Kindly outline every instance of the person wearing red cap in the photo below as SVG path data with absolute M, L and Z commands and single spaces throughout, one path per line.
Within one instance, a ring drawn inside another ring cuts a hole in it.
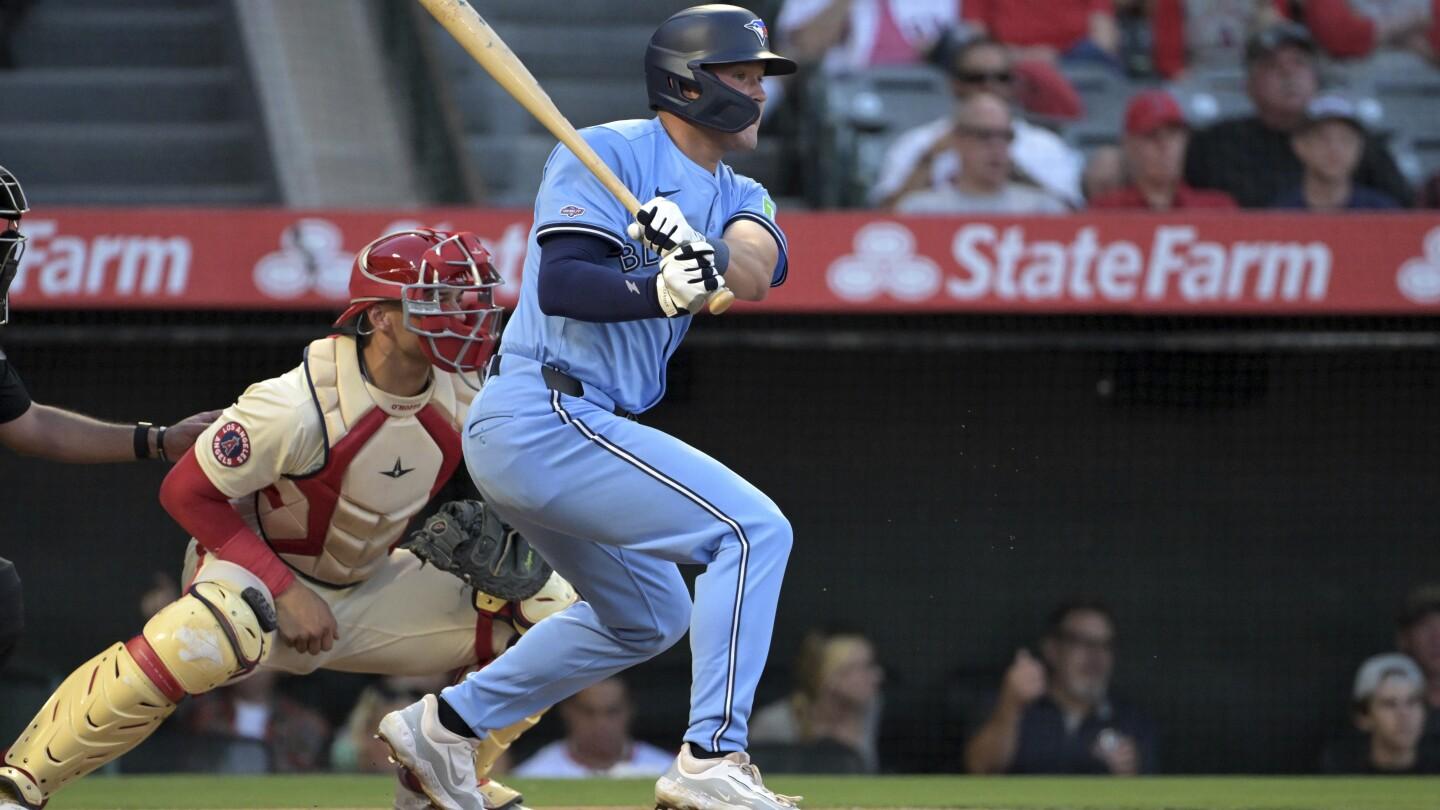
M 1182 110 L 1170 94 L 1162 90 L 1145 90 L 1131 98 L 1125 114 L 1123 147 L 1132 184 L 1103 195 L 1090 203 L 1096 209 L 1147 209 L 1159 211 L 1178 209 L 1232 209 L 1237 207 L 1235 201 L 1225 192 L 1193 189 L 1185 184 L 1183 175 L 1184 161 L 1189 134 Z
M 478 236 L 421 229 L 387 234 L 359 251 L 350 276 L 350 305 L 336 323 L 342 333 L 312 341 L 296 369 L 250 386 L 183 455 L 161 485 L 160 504 L 194 538 L 186 552 L 183 595 L 151 616 L 141 633 L 102 652 L 64 681 L 0 764 L 0 808 L 39 808 L 67 784 L 116 758 L 147 738 L 184 700 L 266 669 L 300 675 L 323 669 L 384 675 L 427 675 L 466 671 L 486 664 L 535 623 L 579 601 L 571 586 L 555 574 L 530 598 L 509 601 L 481 592 L 398 547 L 409 524 L 461 466 L 461 431 L 483 367 L 495 348 L 501 311 L 491 300 L 501 280 Z M 511 741 L 538 720 L 537 714 L 491 734 L 475 751 L 475 772 L 483 778 Z M 519 804 L 519 793 L 484 779 L 475 785 L 473 806 L 492 810 Z M 417 784 L 402 774 L 394 807 L 430 808 Z

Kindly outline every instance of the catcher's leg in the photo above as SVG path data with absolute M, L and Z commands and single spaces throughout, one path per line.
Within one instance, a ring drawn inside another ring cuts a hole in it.
M 528 599 L 508 604 L 479 593 L 475 594 L 475 606 L 483 614 L 490 614 L 493 621 L 480 623 L 476 638 L 477 655 L 486 659 L 507 648 L 510 643 L 542 620 L 562 611 L 577 602 L 579 598 L 573 587 L 557 573 L 552 573 L 543 588 Z M 489 733 L 481 741 L 475 752 L 474 763 L 479 788 L 487 810 L 518 810 L 523 807 L 523 794 L 490 777 L 490 773 L 499 759 L 520 736 L 538 723 L 544 714 L 543 710 L 509 726 Z M 398 766 L 399 776 L 395 804 L 397 810 L 431 807 L 418 780 L 403 766 Z M 487 623 L 491 628 L 488 650 L 482 648 L 488 641 L 479 637 Z
M 223 564 L 207 566 L 206 575 L 225 577 L 222 581 L 198 581 L 180 599 L 155 614 L 136 637 L 108 649 L 72 673 L 52 695 L 6 755 L 0 770 L 0 797 L 7 791 L 27 805 L 40 808 L 58 789 L 126 753 L 150 735 L 187 694 L 201 694 L 253 669 L 268 651 L 275 620 L 264 585 L 243 569 Z

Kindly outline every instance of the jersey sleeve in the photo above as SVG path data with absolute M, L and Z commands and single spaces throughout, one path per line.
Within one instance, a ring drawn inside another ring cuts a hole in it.
M 547 162 L 535 203 L 536 239 L 542 241 L 549 234 L 568 232 L 597 235 L 622 250 L 627 243 L 626 228 L 631 220 L 630 214 L 569 149 L 562 144 L 556 148 Z M 585 129 L 581 134 L 606 164 L 628 185 L 633 179 L 633 157 L 628 143 L 622 135 L 604 127 Z
M 771 287 L 783 285 L 788 273 L 788 244 L 783 232 L 775 221 L 776 207 L 765 188 L 760 184 L 747 178 L 737 176 L 739 187 L 734 210 L 728 214 L 724 227 L 728 229 L 730 225 L 739 220 L 748 220 L 756 222 L 766 229 L 775 240 L 778 248 L 777 264 L 772 273 Z
M 18 373 L 8 361 L 3 351 L 0 349 L 0 424 L 12 421 L 20 417 L 30 408 L 32 401 Z
M 237 498 L 268 487 L 287 475 L 303 475 L 314 471 L 324 462 L 325 442 L 319 415 L 312 403 L 302 369 L 297 369 L 283 376 L 252 385 L 197 438 L 194 451 L 201 470 L 216 488 L 230 498 Z

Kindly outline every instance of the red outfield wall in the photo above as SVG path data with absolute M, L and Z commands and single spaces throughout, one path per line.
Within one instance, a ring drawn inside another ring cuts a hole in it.
M 803 213 L 779 216 L 790 243 L 790 280 L 762 305 L 768 312 L 953 312 L 1275 314 L 1440 314 L 1440 217 L 1418 214 L 1324 216 L 1254 213 L 1178 216 L 1105 214 L 1050 218 L 878 217 L 872 213 Z M 475 230 L 490 247 L 507 283 L 500 300 L 511 304 L 520 282 L 530 211 L 456 208 L 381 212 L 79 208 L 51 210 L 24 220 L 30 242 L 11 295 L 16 308 L 336 309 L 343 300 L 352 256 L 364 243 L 387 230 L 420 225 Z

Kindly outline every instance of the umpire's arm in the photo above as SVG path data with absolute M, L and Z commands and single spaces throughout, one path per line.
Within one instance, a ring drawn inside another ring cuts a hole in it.
M 779 259 L 779 247 L 774 238 L 764 227 L 753 221 L 738 218 L 724 230 L 723 239 L 730 251 L 728 267 L 725 274 L 725 283 L 738 298 L 750 301 L 762 301 L 769 291 L 773 274 Z

